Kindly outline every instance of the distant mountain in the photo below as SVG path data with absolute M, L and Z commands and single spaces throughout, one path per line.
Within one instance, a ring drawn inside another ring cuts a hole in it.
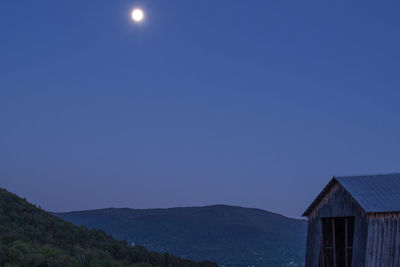
M 210 259 L 226 266 L 283 266 L 292 262 L 292 266 L 300 266 L 304 263 L 306 232 L 306 221 L 295 219 L 258 209 L 219 205 L 214 206 L 164 209 L 118 209 L 114 208 L 64 213 L 56 213 L 56 215 L 73 223 L 79 225 L 83 224 L 90 228 L 94 227 L 105 231 L 120 240 L 126 240 L 130 243 L 141 244 L 145 245 L 148 249 L 161 252 L 168 252 L 188 259 L 197 260 Z
M 78 227 L 38 208 L 6 190 L 0 188 L 0 266 L 10 266 L 70 267 L 99 267 L 103 266 L 116 267 L 124 266 L 137 267 L 165 266 L 184 267 L 217 267 L 216 263 L 206 262 L 198 263 L 181 259 L 166 253 L 149 252 L 146 248 L 139 246 L 132 247 L 125 242 L 115 240 L 104 232 L 100 230 L 90 230 L 84 226 Z

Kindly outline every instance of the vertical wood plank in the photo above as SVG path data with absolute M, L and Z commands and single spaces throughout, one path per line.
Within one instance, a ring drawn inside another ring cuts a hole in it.
M 333 255 L 334 267 L 338 267 L 336 263 L 336 242 L 335 238 L 336 240 L 335 231 L 335 220 L 333 217 L 332 224 L 333 242 Z

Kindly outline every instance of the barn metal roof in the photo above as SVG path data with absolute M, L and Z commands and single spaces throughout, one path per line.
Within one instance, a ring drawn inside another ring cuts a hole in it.
M 339 183 L 359 204 L 364 211 L 368 213 L 396 212 L 400 212 L 400 174 L 388 174 L 384 175 L 353 176 L 341 177 L 333 177 L 313 202 L 304 213 L 303 216 L 307 216 L 324 197 L 329 191 L 334 184 Z

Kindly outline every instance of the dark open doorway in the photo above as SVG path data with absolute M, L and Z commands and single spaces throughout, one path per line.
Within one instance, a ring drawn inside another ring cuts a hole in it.
M 351 267 L 352 259 L 353 242 L 354 230 L 354 217 L 332 217 L 330 218 L 323 218 L 322 221 L 322 267 Z

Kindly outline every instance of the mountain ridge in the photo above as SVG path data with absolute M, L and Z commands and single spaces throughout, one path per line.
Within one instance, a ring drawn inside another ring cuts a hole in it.
M 151 250 L 172 253 L 184 258 L 195 260 L 211 259 L 227 266 L 246 266 L 250 264 L 255 264 L 259 266 L 279 266 L 293 262 L 301 266 L 304 261 L 305 248 L 306 220 L 290 218 L 283 215 L 256 208 L 250 208 L 220 204 L 215 205 L 187 207 L 140 209 L 124 208 L 110 208 L 71 212 L 54 214 L 79 225 L 101 229 L 112 235 L 119 240 L 126 240 L 131 243 L 144 244 Z
M 181 206 L 162 208 L 142 208 L 120 207 L 109 207 L 105 208 L 85 209 L 81 210 L 61 211 L 47 211 L 53 214 L 64 214 L 84 212 L 89 212 L 111 210 L 125 210 L 142 211 L 146 210 L 146 211 L 169 210 L 189 209 L 194 208 L 194 209 L 199 208 L 211 208 L 215 207 L 238 208 L 259 211 L 266 212 L 270 214 L 280 216 L 285 218 L 297 220 L 306 222 L 308 220 L 299 218 L 287 216 L 279 213 L 266 210 L 261 208 L 257 208 L 241 206 L 236 205 L 224 204 L 209 204 L 211 205 L 187 206 Z

